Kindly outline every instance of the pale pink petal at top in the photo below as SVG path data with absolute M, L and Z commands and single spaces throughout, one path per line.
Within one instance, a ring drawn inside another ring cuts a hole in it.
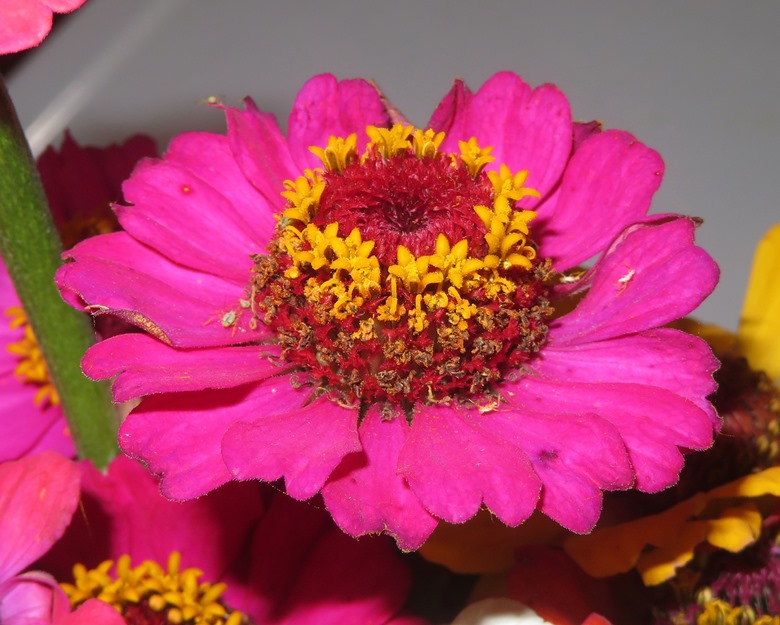
M 273 114 L 260 112 L 251 98 L 246 98 L 244 102 L 245 110 L 232 107 L 223 107 L 227 120 L 229 145 L 234 159 L 247 180 L 265 199 L 269 206 L 277 206 L 281 208 L 283 201 L 280 194 L 283 190 L 283 180 L 294 179 L 303 173 L 294 162 L 286 139 L 281 131 Z
M 141 163 L 123 187 L 125 198 L 132 206 L 114 206 L 121 226 L 136 239 L 178 264 L 238 282 L 246 281 L 252 263 L 249 255 L 263 251 L 265 240 L 259 237 L 270 234 L 269 222 L 272 218 L 263 207 L 265 203 L 261 195 L 255 192 L 258 205 L 238 204 L 239 192 L 233 193 L 223 180 L 217 174 L 205 181 L 173 158 L 164 160 L 148 160 Z M 227 151 L 226 138 L 201 134 L 187 137 L 187 141 L 200 143 L 203 153 Z M 257 213 L 259 228 L 247 228 L 246 217 L 251 218 L 253 212 Z M 235 164 L 231 158 L 224 158 L 223 162 Z
M 273 481 L 284 477 L 286 493 L 297 499 L 307 499 L 317 494 L 334 469 L 348 453 L 359 451 L 360 445 L 357 430 L 357 411 L 339 406 L 325 394 L 302 405 L 306 395 L 292 387 L 289 378 L 275 378 L 264 385 L 264 400 L 271 406 L 263 409 L 255 409 L 249 404 L 242 419 L 229 427 L 222 441 L 223 459 L 234 479 L 241 480 L 257 479 Z
M 506 525 L 517 525 L 528 518 L 536 508 L 541 487 L 541 483 L 524 453 L 518 448 L 516 440 L 508 440 L 490 430 L 489 416 L 474 410 L 444 406 L 422 406 L 414 416 L 414 422 L 398 460 L 398 472 L 406 478 L 413 491 L 427 510 L 446 521 L 454 523 L 464 522 L 474 516 L 483 503 Z
M 94 379 L 114 378 L 112 385 L 114 400 L 120 402 L 150 394 L 236 387 L 247 383 L 260 381 L 283 372 L 283 367 L 270 361 L 268 356 L 278 356 L 281 350 L 277 344 L 260 347 L 254 345 L 223 347 L 207 349 L 187 350 L 173 348 L 145 334 L 130 333 L 115 336 L 97 343 L 88 350 L 82 362 L 82 368 L 86 375 Z
M 39 45 L 52 29 L 52 12 L 65 13 L 78 9 L 86 0 L 0 0 L 0 14 L 2 18 L 0 22 L 0 54 L 7 54 L 21 51 Z
M 354 541 L 335 526 L 318 502 L 298 502 L 279 494 L 273 497 L 257 528 L 250 555 L 249 584 L 254 591 L 248 599 L 252 604 L 244 610 L 253 616 L 257 623 L 287 625 L 364 625 L 368 623 L 382 624 L 399 612 L 409 590 L 410 582 L 409 572 L 391 541 L 385 537 L 365 537 Z
M 565 95 L 554 86 L 547 84 L 533 89 L 518 76 L 510 72 L 501 72 L 493 76 L 469 99 L 458 105 L 463 107 L 457 114 L 440 149 L 459 153 L 458 142 L 475 137 L 481 147 L 492 146 L 495 161 L 486 168 L 495 169 L 504 163 L 513 171 L 528 170 L 529 174 L 526 185 L 534 188 L 544 197 L 552 190 L 561 177 L 571 152 L 573 132 L 570 107 Z M 526 197 L 519 205 L 527 208 L 535 206 L 539 200 Z
M 662 181 L 664 164 L 659 154 L 644 145 L 625 131 L 609 130 L 592 136 L 581 144 L 574 154 L 563 175 L 560 188 L 539 208 L 539 217 L 531 223 L 532 235 L 540 247 L 540 255 L 552 258 L 556 269 L 560 271 L 568 269 L 586 260 L 607 247 L 622 230 L 646 214 L 650 206 L 652 198 Z
M 64 255 L 65 259 L 77 261 L 64 264 L 56 273 L 56 281 L 64 299 L 74 307 L 86 309 L 95 314 L 111 313 L 174 345 L 185 347 L 227 345 L 259 340 L 266 334 L 264 329 L 251 329 L 239 319 L 233 327 L 225 328 L 222 323 L 223 316 L 236 310 L 240 299 L 245 296 L 244 286 L 207 274 L 196 272 L 172 263 L 122 231 L 85 240 Z
M 628 453 L 618 430 L 608 421 L 592 413 L 554 411 L 536 413 L 527 409 L 518 409 L 513 406 L 514 394 L 508 384 L 505 389 L 506 404 L 482 417 L 490 431 L 506 440 L 512 440 L 526 455 L 542 483 L 539 509 L 562 526 L 579 533 L 590 531 L 600 516 L 602 498 L 600 491 L 626 489 L 633 484 L 634 476 Z
M 313 146 L 326 147 L 330 136 L 345 137 L 352 133 L 358 133 L 358 153 L 362 152 L 366 144 L 365 129 L 367 125 L 386 126 L 389 121 L 387 110 L 377 87 L 362 79 L 338 80 L 332 74 L 322 74 L 312 77 L 299 91 L 288 120 L 288 141 L 293 160 L 300 169 L 320 167 L 322 162 L 308 149 Z
M 79 494 L 80 472 L 75 464 L 57 453 L 48 451 L 37 455 L 0 464 L 0 566 L 0 582 L 7 580 L 41 556 L 64 532 L 77 505 Z
M 717 390 L 712 373 L 720 366 L 709 345 L 702 339 L 671 328 L 658 328 L 637 334 L 596 342 L 556 346 L 554 342 L 546 347 L 542 355 L 534 361 L 532 368 L 534 376 L 553 379 L 562 382 L 606 382 L 615 383 L 628 382 L 664 388 L 693 402 L 707 413 L 715 425 L 719 420 L 712 405 L 706 398 Z M 675 369 L 671 376 L 670 369 Z
M 594 414 L 611 423 L 620 434 L 627 449 L 636 477 L 635 488 L 647 492 L 656 492 L 676 482 L 684 460 L 679 449 L 704 449 L 711 445 L 713 437 L 713 424 L 708 414 L 693 403 L 664 389 L 632 383 L 576 383 L 568 381 L 552 381 L 526 376 L 514 386 L 512 403 L 520 413 L 525 409 L 542 414 Z
M 361 422 L 359 432 L 362 451 L 347 455 L 322 489 L 322 496 L 328 509 L 336 522 L 344 531 L 353 536 L 358 536 L 369 533 L 385 532 L 395 537 L 399 548 L 406 550 L 414 550 L 420 547 L 437 526 L 438 521 L 425 510 L 404 479 L 397 471 L 398 456 L 411 428 L 403 417 L 383 421 L 379 407 L 373 404 Z
M 656 327 L 677 319 L 692 311 L 711 293 L 717 283 L 719 272 L 717 265 L 706 252 L 694 244 L 694 224 L 689 218 L 680 218 L 657 225 L 641 225 L 630 228 L 621 235 L 595 267 L 591 286 L 587 294 L 572 312 L 551 323 L 550 344 L 556 346 L 597 341 Z

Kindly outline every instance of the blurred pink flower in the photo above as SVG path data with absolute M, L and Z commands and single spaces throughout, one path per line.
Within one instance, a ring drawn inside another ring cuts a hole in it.
M 7 625 L 21 625 L 25 623 L 55 623 L 59 625 L 80 622 L 99 622 L 108 625 L 122 625 L 122 619 L 107 605 L 90 602 L 72 616 L 68 600 L 51 575 L 37 571 L 20 573 L 48 550 L 64 531 L 77 505 L 79 496 L 79 471 L 76 465 L 57 453 L 48 451 L 19 460 L 0 463 L 0 572 L 0 623 Z
M 181 553 L 181 566 L 201 569 L 205 581 L 227 583 L 224 600 L 231 609 L 240 610 L 262 624 L 343 624 L 384 623 L 398 616 L 410 586 L 410 574 L 388 537 L 370 537 L 356 541 L 342 533 L 320 506 L 297 502 L 257 482 L 226 485 L 207 496 L 189 502 L 172 502 L 161 497 L 156 483 L 140 464 L 122 455 L 113 460 L 106 474 L 82 461 L 82 506 L 62 539 L 36 565 L 62 581 L 70 580 L 72 566 L 78 562 L 90 569 L 105 560 L 129 556 L 134 565 L 148 559 L 164 566 L 173 550 Z
M 194 132 L 177 137 L 162 160 L 143 162 L 123 188 L 130 205 L 114 208 L 125 232 L 92 238 L 70 250 L 57 282 L 72 305 L 132 322 L 149 333 L 117 336 L 93 346 L 82 363 L 91 378 L 113 378 L 116 401 L 147 396 L 121 426 L 120 447 L 162 478 L 162 492 L 173 499 L 193 499 L 233 479 L 284 480 L 287 493 L 300 500 L 321 493 L 336 522 L 351 535 L 387 531 L 406 549 L 419 548 L 440 520 L 462 523 L 484 506 L 505 524 L 518 525 L 537 509 L 574 532 L 589 532 L 600 516 L 603 489 L 658 491 L 677 481 L 685 450 L 707 448 L 720 422 L 706 398 L 714 389 L 715 358 L 703 340 L 661 326 L 693 310 L 715 286 L 719 271 L 710 257 L 694 244 L 694 221 L 677 215 L 646 215 L 665 168 L 659 155 L 626 132 L 573 123 L 567 98 L 552 84 L 533 89 L 512 73 L 499 73 L 474 93 L 458 81 L 434 112 L 426 131 L 390 125 L 400 119 L 371 83 L 317 75 L 302 88 L 293 107 L 285 138 L 273 118 L 247 100 L 245 110 L 226 107 L 228 136 Z M 577 267 L 594 256 L 597 260 L 588 272 Z M 318 154 L 327 170 L 313 173 Z
M 0 461 L 18 458 L 47 449 L 57 451 L 67 456 L 74 455 L 73 444 L 45 363 L 4 264 L 0 261 L 0 366 Z M 140 158 L 157 155 L 153 139 L 142 135 L 133 136 L 123 143 L 102 148 L 79 145 L 67 132 L 59 150 L 49 147 L 38 159 L 38 168 L 55 222 L 67 247 L 86 237 L 114 230 L 119 226 L 108 204 L 121 198 L 121 185 Z M 112 334 L 112 327 L 100 326 L 102 334 Z
M 0 0 L 0 14 L 3 18 L 0 22 L 0 54 L 5 54 L 17 52 L 39 45 L 51 30 L 53 13 L 69 13 L 84 4 L 85 0 Z

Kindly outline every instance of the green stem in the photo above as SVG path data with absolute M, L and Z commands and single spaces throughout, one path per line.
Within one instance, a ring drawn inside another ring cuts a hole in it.
M 117 452 L 116 434 L 118 421 L 107 384 L 89 381 L 81 372 L 80 360 L 87 348 L 94 343 L 94 330 L 87 316 L 67 306 L 62 300 L 52 278 L 60 265 L 61 243 L 52 219 L 36 167 L 5 86 L 0 79 L 0 251 L 47 363 L 49 371 L 60 398 L 79 456 L 90 460 L 103 469 Z

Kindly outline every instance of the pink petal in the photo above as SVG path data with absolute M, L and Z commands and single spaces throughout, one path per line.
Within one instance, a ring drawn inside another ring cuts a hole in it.
M 74 10 L 82 5 L 85 0 L 48 0 L 44 1 L 28 0 L 0 0 L 0 15 L 4 16 L 0 24 L 0 54 L 7 54 L 21 51 L 39 45 L 51 30 L 52 22 L 52 11 L 63 13 Z
M 247 177 L 245 172 L 233 151 L 232 138 L 229 131 L 228 137 L 203 133 L 190 133 L 177 136 L 172 140 L 165 157 L 168 161 L 187 170 L 219 191 L 229 202 L 229 213 L 227 217 L 239 228 L 250 234 L 255 244 L 263 244 L 269 240 L 277 224 L 274 214 L 280 210 L 283 200 L 280 194 L 282 190 L 282 181 L 277 182 L 273 194 L 266 198 Z M 203 158 L 204 150 L 207 150 L 208 158 Z
M 357 410 L 340 407 L 324 395 L 302 406 L 307 397 L 306 391 L 295 391 L 285 378 L 263 386 L 264 401 L 274 406 L 274 410 L 249 410 L 243 419 L 229 428 L 223 439 L 222 446 L 224 460 L 234 479 L 242 480 L 255 479 L 273 481 L 284 477 L 287 494 L 298 499 L 308 499 L 317 493 L 346 454 L 361 450 L 357 430 Z
M 409 433 L 409 426 L 404 418 L 383 420 L 379 409 L 375 405 L 370 408 L 360 425 L 359 432 L 362 452 L 346 456 L 322 490 L 323 499 L 337 524 L 351 536 L 385 532 L 395 537 L 399 547 L 403 550 L 414 550 L 420 547 L 439 523 L 425 510 L 404 479 L 397 473 L 398 455 Z
M 223 461 L 222 438 L 232 425 L 245 422 L 262 415 L 272 421 L 279 415 L 295 410 L 309 399 L 311 390 L 307 388 L 296 389 L 287 377 L 269 379 L 258 384 L 221 390 L 156 395 L 148 396 L 127 418 L 120 429 L 119 443 L 121 448 L 129 455 L 143 461 L 152 473 L 162 477 L 161 488 L 164 495 L 173 499 L 190 499 L 201 495 L 235 478 Z M 247 442 L 246 448 L 240 452 L 250 457 L 259 450 Z M 294 432 L 286 432 L 288 436 L 294 436 Z
M 303 173 L 296 165 L 292 158 L 287 142 L 272 114 L 260 112 L 251 98 L 246 98 L 244 102 L 245 110 L 231 107 L 224 107 L 228 125 L 228 141 L 234 158 L 247 181 L 263 195 L 267 206 L 281 208 L 284 202 L 280 195 L 283 190 L 283 182 L 287 179 L 294 179 Z
M 223 390 L 155 395 L 145 398 L 140 405 L 130 413 L 120 428 L 119 445 L 125 453 L 144 462 L 152 473 L 161 479 L 160 489 L 165 496 L 172 499 L 185 500 L 200 496 L 230 481 L 231 477 L 222 460 L 220 441 L 223 434 L 231 424 L 245 416 L 251 409 L 254 388 L 244 387 Z
M 482 415 L 476 409 L 468 410 L 443 406 L 424 406 L 416 415 L 406 442 L 399 455 L 398 470 L 406 479 L 415 494 L 429 512 L 449 522 L 458 523 L 466 521 L 475 514 L 483 503 L 505 524 L 514 526 L 527 519 L 536 508 L 541 485 L 529 461 L 515 440 L 507 440 L 491 432 L 489 415 Z
M 602 132 L 602 123 L 596 119 L 589 122 L 573 122 L 573 142 L 572 149 L 573 153 L 577 151 L 582 144 L 589 138 Z
M 676 482 L 683 463 L 681 449 L 704 449 L 712 444 L 713 428 L 709 415 L 695 404 L 664 389 L 632 383 L 579 383 L 567 381 L 552 381 L 526 376 L 515 385 L 512 403 L 518 410 L 527 409 L 537 413 L 593 414 L 611 423 L 619 432 L 627 448 L 636 476 L 636 488 L 646 492 L 656 492 Z
M 357 541 L 342 533 L 319 506 L 295 501 L 281 495 L 275 495 L 259 525 L 251 549 L 249 584 L 255 591 L 244 609 L 259 623 L 358 625 L 369 623 L 384 623 L 399 610 L 408 593 L 410 582 L 409 573 L 391 542 L 384 537 L 364 537 Z
M 233 387 L 262 380 L 281 372 L 280 365 L 269 360 L 269 356 L 279 356 L 280 348 L 275 345 L 262 346 L 252 345 L 205 349 L 185 350 L 173 348 L 145 334 L 132 333 L 119 335 L 97 343 L 88 350 L 82 362 L 83 371 L 93 379 L 106 379 L 116 377 L 112 385 L 115 401 L 122 402 L 133 398 L 156 393 L 190 391 Z
M 116 215 L 124 229 L 137 240 L 180 265 L 238 282 L 248 281 L 252 263 L 249 255 L 262 251 L 273 226 L 273 217 L 263 197 L 246 184 L 233 189 L 227 184 L 242 177 L 227 148 L 227 139 L 221 136 L 198 133 L 181 137 L 173 144 L 174 152 L 162 160 L 148 160 L 141 162 L 123 188 L 125 198 L 133 206 L 115 206 Z M 226 169 L 226 180 L 221 179 L 221 171 L 193 171 L 188 160 L 177 154 L 187 150 L 199 150 L 203 154 L 214 154 L 215 165 Z M 244 195 L 248 192 L 255 196 L 255 205 Z M 249 226 L 253 217 L 259 221 L 260 227 Z
M 554 337 L 544 350 L 542 357 L 535 360 L 533 365 L 534 375 L 562 382 L 606 382 L 615 383 L 628 382 L 663 388 L 693 402 L 707 413 L 714 425 L 720 422 L 712 406 L 706 398 L 717 390 L 713 375 L 719 364 L 708 344 L 700 338 L 669 328 L 661 328 L 632 335 L 598 342 L 556 346 Z
M 527 186 L 534 187 L 544 198 L 561 177 L 571 152 L 573 132 L 570 107 L 565 95 L 552 85 L 543 85 L 533 90 L 518 76 L 510 72 L 500 72 L 489 79 L 471 99 L 458 104 L 464 108 L 457 111 L 449 133 L 442 146 L 443 150 L 458 152 L 458 141 L 476 137 L 481 147 L 492 146 L 496 160 L 488 167 L 494 169 L 505 163 L 512 171 L 529 170 Z M 529 197 L 521 203 L 525 207 L 533 206 L 538 200 Z
M 69 523 L 78 502 L 80 475 L 77 465 L 55 452 L 44 452 L 38 455 L 0 464 L 0 566 L 0 581 L 4 581 L 40 557 L 62 534 Z
M 43 572 L 33 571 L 13 578 L 0 584 L 0 622 L 4 625 L 40 625 L 52 623 L 60 624 L 60 619 L 65 617 L 70 611 L 69 600 L 54 578 Z
M 444 132 L 449 135 L 453 125 L 457 120 L 462 111 L 468 108 L 470 101 L 473 96 L 471 91 L 462 80 L 456 79 L 451 89 L 437 106 L 432 115 L 427 127 L 434 129 L 438 132 Z
M 693 224 L 689 219 L 680 218 L 657 225 L 641 225 L 630 228 L 619 237 L 595 268 L 591 288 L 574 311 L 551 323 L 550 343 L 558 346 L 597 341 L 635 332 L 665 324 L 690 312 L 712 291 L 718 281 L 718 267 L 707 253 L 694 245 Z
M 141 158 L 157 156 L 155 141 L 145 135 L 135 135 L 121 144 L 116 144 L 105 147 L 80 146 L 67 131 L 59 150 L 49 146 L 37 160 L 37 165 L 55 221 L 61 230 L 70 220 L 91 215 L 113 202 L 121 200 L 121 183 L 129 177 L 136 164 Z
M 365 132 L 366 125 L 387 126 L 389 118 L 379 90 L 372 84 L 362 79 L 343 80 L 339 82 L 332 74 L 321 74 L 310 79 L 299 91 L 288 120 L 288 141 L 293 159 L 300 170 L 321 166 L 319 159 L 308 150 L 312 146 L 325 147 L 330 136 L 345 137 L 354 132 L 358 133 L 358 153 L 362 152 L 367 140 Z
M 64 264 L 57 272 L 56 281 L 65 300 L 78 309 L 88 306 L 94 314 L 110 313 L 149 332 L 161 340 L 182 347 L 195 347 L 235 344 L 261 339 L 265 329 L 252 330 L 240 320 L 227 330 L 220 321 L 227 312 L 236 310 L 239 300 L 245 296 L 244 287 L 213 276 L 189 270 L 173 263 L 132 239 L 127 233 L 120 232 L 86 239 L 64 255 L 73 262 Z
M 516 565 L 506 578 L 506 595 L 510 598 L 521 602 L 531 608 L 547 621 L 572 625 L 589 623 L 610 625 L 605 619 L 592 617 L 591 613 L 595 611 L 612 617 L 620 615 L 618 610 L 623 602 L 618 600 L 619 592 L 612 579 L 601 579 L 590 577 L 562 551 L 545 547 L 528 547 L 518 550 Z
M 7 384 L 0 383 L 0 439 L 0 462 L 18 459 L 48 450 L 53 451 L 67 457 L 75 457 L 75 448 L 61 408 L 53 405 L 42 406 L 34 404 L 34 395 L 37 390 L 35 386 L 17 383 L 10 379 Z
M 592 136 L 579 146 L 564 173 L 560 188 L 540 209 L 539 218 L 532 223 L 533 235 L 540 246 L 540 254 L 552 258 L 557 269 L 562 270 L 570 268 L 586 260 L 603 249 L 625 228 L 647 213 L 653 196 L 661 183 L 665 166 L 659 154 L 644 145 L 627 132 L 610 130 Z
M 633 484 L 634 475 L 627 451 L 618 430 L 607 421 L 595 415 L 558 412 L 552 406 L 542 413 L 512 407 L 513 397 L 508 397 L 510 407 L 501 408 L 486 415 L 491 432 L 508 440 L 515 440 L 525 453 L 543 484 L 539 509 L 559 524 L 575 532 L 583 533 L 591 530 L 601 515 L 601 489 L 613 490 L 629 488 Z
M 56 625 L 127 625 L 123 617 L 109 604 L 96 599 L 90 599 L 80 606 L 72 613 L 61 618 L 56 621 Z
M 111 464 L 106 475 L 85 462 L 83 483 L 84 511 L 87 527 L 80 524 L 80 529 L 91 534 L 100 529 L 104 529 L 108 543 L 102 553 L 93 548 L 79 557 L 86 566 L 95 566 L 103 559 L 128 554 L 135 564 L 148 559 L 164 564 L 173 550 L 182 552 L 182 566 L 194 566 L 204 571 L 204 579 L 212 581 L 222 580 L 230 568 L 244 554 L 253 529 L 263 511 L 259 488 L 249 484 L 228 484 L 207 496 L 184 502 L 174 502 L 160 496 L 158 484 L 140 463 L 120 455 Z

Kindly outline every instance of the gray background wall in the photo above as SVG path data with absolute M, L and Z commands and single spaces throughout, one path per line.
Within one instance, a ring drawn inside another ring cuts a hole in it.
M 642 2 L 622 0 L 561 1 L 437 0 L 282 2 L 239 0 L 91 0 L 62 24 L 37 52 L 14 69 L 8 84 L 34 148 L 39 151 L 69 127 L 79 141 L 104 144 L 142 130 L 156 137 L 162 147 L 173 134 L 190 129 L 222 130 L 222 116 L 198 103 L 216 93 L 234 105 L 246 94 L 284 121 L 297 89 L 311 75 L 328 70 L 340 77 L 373 77 L 410 120 L 422 125 L 456 76 L 476 88 L 496 70 L 511 69 L 533 84 L 553 81 L 568 94 L 577 119 L 601 119 L 607 127 L 626 128 L 664 155 L 668 171 L 653 208 L 704 216 L 698 239 L 721 264 L 722 281 L 715 294 L 698 310 L 697 317 L 735 329 L 754 246 L 768 226 L 779 221 L 780 141 L 780 1 L 691 0 Z

